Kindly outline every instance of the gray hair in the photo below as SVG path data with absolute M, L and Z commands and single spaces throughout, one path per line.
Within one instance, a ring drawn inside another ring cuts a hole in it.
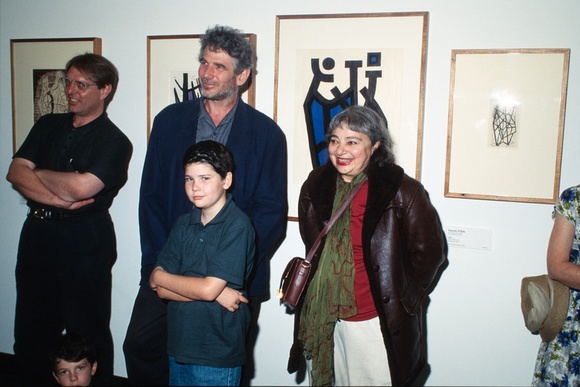
M 254 65 L 253 60 L 253 50 L 249 41 L 244 35 L 242 31 L 226 26 L 221 26 L 217 25 L 207 29 L 205 33 L 201 38 L 201 45 L 198 59 L 201 60 L 204 52 L 206 48 L 214 52 L 221 50 L 225 51 L 228 55 L 234 59 L 234 73 L 237 75 L 247 69 L 252 70 Z
M 389 133 L 386 121 L 377 113 L 373 110 L 367 107 L 356 105 L 347 108 L 332 118 L 324 138 L 328 141 L 334 129 L 340 126 L 345 125 L 349 129 L 356 132 L 362 133 L 368 136 L 372 145 L 379 143 L 379 146 L 373 154 L 371 158 L 370 163 L 380 167 L 395 164 L 396 160 L 393 149 L 394 143 Z

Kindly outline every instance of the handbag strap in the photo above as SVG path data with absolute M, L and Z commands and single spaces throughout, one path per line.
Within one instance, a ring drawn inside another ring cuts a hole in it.
M 354 187 L 353 187 L 352 191 L 345 201 L 341 205 L 339 209 L 335 212 L 318 236 L 310 250 L 306 256 L 305 261 L 310 263 L 320 244 L 322 239 L 328 232 L 333 225 L 341 215 L 353 199 L 356 194 L 360 189 L 367 179 L 366 178 Z

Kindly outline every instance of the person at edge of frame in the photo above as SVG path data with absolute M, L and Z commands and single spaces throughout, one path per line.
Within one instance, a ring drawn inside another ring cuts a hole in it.
M 92 386 L 92 378 L 95 374 L 98 366 L 96 352 L 93 345 L 82 335 L 72 332 L 64 332 L 62 336 L 58 339 L 50 353 L 49 358 L 53 368 L 53 376 L 56 382 L 61 386 Z

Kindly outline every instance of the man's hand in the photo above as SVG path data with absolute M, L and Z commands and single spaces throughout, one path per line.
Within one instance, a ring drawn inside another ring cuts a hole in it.
M 226 287 L 222 292 L 216 299 L 219 304 L 230 312 L 234 312 L 239 309 L 239 305 L 241 302 L 246 304 L 250 301 L 242 295 L 242 293 L 236 290 Z

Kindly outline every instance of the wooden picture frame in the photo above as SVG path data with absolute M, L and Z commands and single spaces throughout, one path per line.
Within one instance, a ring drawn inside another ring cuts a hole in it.
M 348 105 L 367 105 L 382 113 L 387 120 L 390 132 L 394 140 L 397 162 L 410 175 L 420 180 L 425 87 L 425 79 L 429 14 L 425 12 L 401 13 L 334 14 L 324 15 L 284 15 L 276 17 L 276 41 L 274 118 L 286 134 L 288 145 L 288 179 L 289 219 L 296 220 L 298 198 L 301 185 L 313 168 L 324 163 L 328 157 L 323 135 L 330 118 Z
M 196 79 L 199 65 L 198 61 L 201 33 L 192 35 L 169 35 L 147 36 L 147 43 L 147 139 L 149 137 L 154 117 L 164 108 L 170 104 L 181 101 L 185 98 L 192 98 L 193 94 L 198 86 Z M 255 106 L 255 71 L 253 71 L 242 91 L 242 99 L 251 106 Z M 245 35 L 249 40 L 253 48 L 255 60 L 257 39 L 256 34 L 246 33 Z
M 74 56 L 88 52 L 101 54 L 101 38 L 34 39 L 10 39 L 12 97 L 13 147 L 13 152 L 16 152 L 27 136 L 33 125 L 40 116 L 47 113 L 68 111 L 68 103 L 64 94 L 64 88 L 60 84 L 59 78 L 63 76 L 66 63 Z
M 570 49 L 484 49 L 480 50 L 452 50 L 449 102 L 447 148 L 444 197 L 552 204 L 558 199 Z

